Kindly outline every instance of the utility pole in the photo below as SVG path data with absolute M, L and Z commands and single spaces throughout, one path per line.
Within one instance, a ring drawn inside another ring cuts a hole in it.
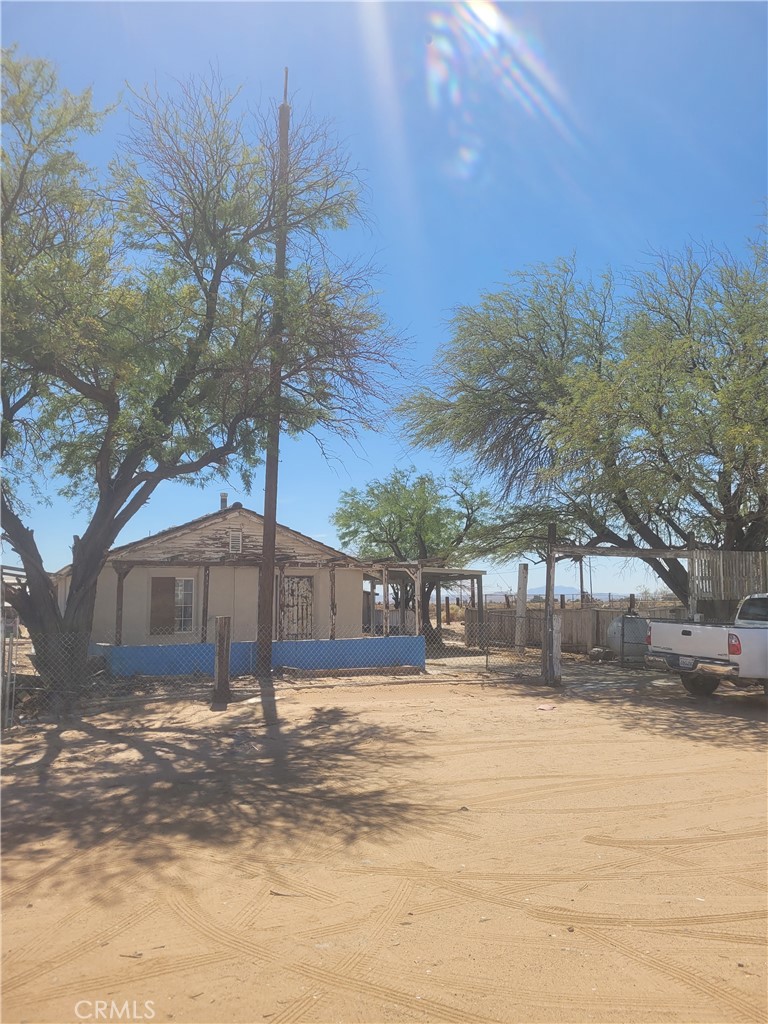
M 279 138 L 276 209 L 275 277 L 277 285 L 271 328 L 271 351 L 269 393 L 270 406 L 266 448 L 262 559 L 259 575 L 257 640 L 257 676 L 260 688 L 264 721 L 269 726 L 278 723 L 272 671 L 272 652 L 277 496 L 281 411 L 280 407 L 283 339 L 285 324 L 284 318 L 285 282 L 287 266 L 287 203 L 290 109 L 288 102 L 288 71 L 286 67 L 284 79 L 284 96 L 278 112 Z

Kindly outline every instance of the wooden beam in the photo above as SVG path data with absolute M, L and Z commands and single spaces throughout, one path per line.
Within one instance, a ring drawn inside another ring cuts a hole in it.
M 201 618 L 201 643 L 207 643 L 208 614 L 209 606 L 210 572 L 210 566 L 206 565 L 204 568 L 203 587 Z
M 336 586 L 335 567 L 331 566 L 329 570 L 330 604 L 330 640 L 336 640 L 336 616 L 337 612 L 336 599 Z
M 383 567 L 382 572 L 383 600 L 383 630 L 384 636 L 389 636 L 390 628 L 390 599 L 388 573 L 387 567 Z
M 703 549 L 699 550 L 662 548 L 663 549 L 617 548 L 609 548 L 557 545 L 553 551 L 556 556 L 577 559 L 587 557 L 605 557 L 655 559 L 667 560 L 674 559 L 688 559 L 696 557 L 715 555 L 716 551 Z
M 515 644 L 518 653 L 523 654 L 526 648 L 527 632 L 526 626 L 528 573 L 529 567 L 527 563 L 520 563 L 518 567 L 518 585 L 516 601 Z
M 556 529 L 556 524 L 549 524 L 548 530 L 547 557 L 544 634 L 542 638 L 542 675 L 545 682 L 550 685 L 555 686 L 560 685 L 560 681 L 556 680 L 554 643 L 555 593 L 555 574 L 557 558 Z
M 116 601 L 115 624 L 115 646 L 121 646 L 122 642 L 123 615 L 124 595 L 124 580 L 130 571 L 131 567 L 114 566 L 117 576 L 117 590 Z
M 284 640 L 285 634 L 286 607 L 285 592 L 285 566 L 281 564 L 278 568 L 278 606 L 277 639 L 280 641 Z
M 213 703 L 215 707 L 225 706 L 231 698 L 230 683 L 230 654 L 231 632 L 231 616 L 217 616 L 215 620 L 215 683 Z

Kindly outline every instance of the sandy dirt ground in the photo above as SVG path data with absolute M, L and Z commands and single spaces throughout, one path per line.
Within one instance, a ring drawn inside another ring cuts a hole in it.
M 204 704 L 161 703 L 95 715 L 60 728 L 48 724 L 10 731 L 4 750 L 4 822 L 3 1021 L 8 1024 L 97 1020 L 288 1024 L 406 1022 L 762 1022 L 766 1020 L 766 797 L 765 699 L 759 694 L 724 692 L 697 703 L 672 679 L 602 667 L 573 672 L 560 692 L 517 681 L 406 679 L 391 683 L 280 686 L 281 738 L 266 740 L 255 701 L 212 712 Z

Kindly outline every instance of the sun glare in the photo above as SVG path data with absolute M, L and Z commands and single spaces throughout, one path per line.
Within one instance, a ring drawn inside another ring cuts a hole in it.
M 487 106 L 488 89 L 493 98 L 520 109 L 529 117 L 545 120 L 562 139 L 573 145 L 576 140 L 566 121 L 564 96 L 554 74 L 548 66 L 533 35 L 524 31 L 495 3 L 488 0 L 472 0 L 433 10 L 428 17 L 431 35 L 426 62 L 426 85 L 428 101 L 434 110 L 450 110 L 454 116 L 453 132 L 457 137 L 455 154 L 449 169 L 459 177 L 471 177 L 480 163 L 480 135 L 476 122 Z

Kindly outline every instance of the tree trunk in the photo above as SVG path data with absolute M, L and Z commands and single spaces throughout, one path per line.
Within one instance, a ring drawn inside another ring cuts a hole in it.
M 87 662 L 95 605 L 97 578 L 105 562 L 112 539 L 105 530 L 86 544 L 75 537 L 70 588 L 64 610 L 60 609 L 56 589 L 44 566 L 32 531 L 26 528 L 4 500 L 3 507 L 5 528 L 14 549 L 19 556 L 26 573 L 25 588 L 8 588 L 7 598 L 18 613 L 22 624 L 29 630 L 34 649 L 34 663 L 44 688 L 43 698 L 53 714 L 66 714 L 74 708 L 88 677 Z
M 88 657 L 96 593 L 96 581 L 92 582 L 87 588 L 68 603 L 64 614 L 54 628 L 43 630 L 30 628 L 30 633 L 35 653 L 35 666 L 49 695 L 48 701 L 51 712 L 56 715 L 66 715 L 73 711 L 82 695 L 89 677 L 88 668 Z
M 432 625 L 430 613 L 430 604 L 431 598 L 435 590 L 435 585 L 431 583 L 422 583 L 421 592 L 421 631 L 427 640 L 427 642 L 434 642 L 440 639 L 437 631 Z

